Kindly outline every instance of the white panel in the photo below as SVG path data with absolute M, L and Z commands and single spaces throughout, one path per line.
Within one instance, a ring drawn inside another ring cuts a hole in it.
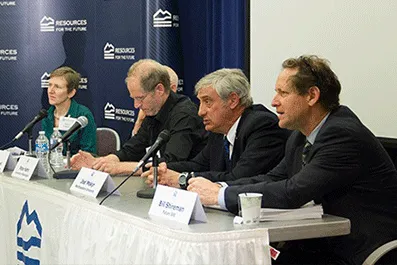
M 362 122 L 377 136 L 397 138 L 397 0 L 382 0 L 378 1 L 366 0 L 251 0 L 251 82 L 254 101 L 263 103 L 269 107 L 274 93 L 274 84 L 283 60 L 290 57 L 295 57 L 305 54 L 315 54 L 326 58 L 331 62 L 331 66 L 338 76 L 342 84 L 341 103 L 350 107 L 360 118 Z

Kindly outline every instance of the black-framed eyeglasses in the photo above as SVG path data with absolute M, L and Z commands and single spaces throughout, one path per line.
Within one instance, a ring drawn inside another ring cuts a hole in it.
M 300 58 L 301 60 L 306 66 L 310 71 L 311 73 L 315 78 L 316 79 L 315 84 L 317 86 L 319 86 L 320 81 L 321 83 L 321 78 L 319 76 L 317 72 L 310 63 L 306 57 L 301 56 Z

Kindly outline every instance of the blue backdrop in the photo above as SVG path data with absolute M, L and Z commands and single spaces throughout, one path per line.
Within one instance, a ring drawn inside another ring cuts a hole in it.
M 80 103 L 90 108 L 94 115 L 98 127 L 106 126 L 117 130 L 123 142 L 129 138 L 137 110 L 133 108 L 133 103 L 128 94 L 124 81 L 127 71 L 131 64 L 142 58 L 151 58 L 168 65 L 176 71 L 180 79 L 178 90 L 196 100 L 193 92 L 195 83 L 204 75 L 222 67 L 231 67 L 244 68 L 246 9 L 244 0 L 219 0 L 215 1 L 167 0 L 136 1 L 124 0 L 66 0 L 60 1 L 42 0 L 1 1 L 0 10 L 0 129 L 1 136 L 0 145 L 9 141 L 37 114 L 42 107 L 48 108 L 46 89 L 48 85 L 48 74 L 56 68 L 65 65 L 71 66 L 81 74 L 80 88 L 75 98 Z M 15 144 L 27 149 L 27 140 L 25 135 Z M 36 138 L 40 125 L 35 125 L 34 138 Z

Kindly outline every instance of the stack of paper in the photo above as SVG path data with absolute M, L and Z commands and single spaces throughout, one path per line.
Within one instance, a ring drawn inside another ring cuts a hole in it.
M 311 219 L 322 218 L 323 212 L 322 205 L 316 205 L 312 202 L 310 202 L 300 208 L 296 209 L 287 209 L 265 208 L 261 208 L 261 215 L 260 220 L 263 221 L 290 220 Z

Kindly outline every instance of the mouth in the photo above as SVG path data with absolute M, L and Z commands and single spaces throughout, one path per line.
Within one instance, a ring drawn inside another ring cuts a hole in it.
M 203 124 L 206 125 L 207 125 L 211 122 L 208 120 L 203 120 Z

